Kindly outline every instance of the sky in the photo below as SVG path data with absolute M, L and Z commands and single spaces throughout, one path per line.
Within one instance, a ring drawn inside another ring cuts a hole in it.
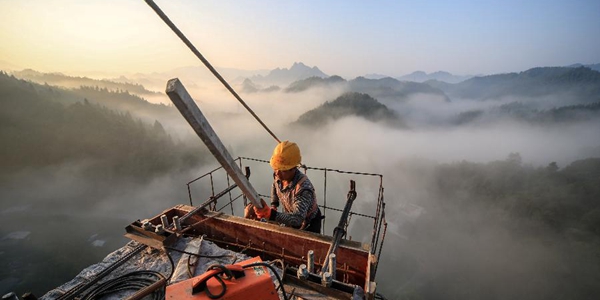
M 241 1 L 157 0 L 156 2 L 215 67 L 249 70 L 288 68 L 295 62 L 318 67 L 327 74 L 351 78 L 367 74 L 382 74 L 390 76 L 400 76 L 419 70 L 430 73 L 441 70 L 458 75 L 493 74 L 522 71 L 539 66 L 563 66 L 576 63 L 591 64 L 600 63 L 600 0 L 567 0 L 521 1 L 517 0 L 487 1 Z M 0 68 L 17 69 L 30 68 L 47 72 L 61 72 L 73 75 L 102 72 L 120 74 L 160 72 L 180 67 L 202 65 L 143 0 L 0 0 Z

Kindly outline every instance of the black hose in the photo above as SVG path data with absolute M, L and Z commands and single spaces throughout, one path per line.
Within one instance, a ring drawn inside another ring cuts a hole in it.
M 171 272 L 168 278 L 167 277 L 167 282 L 171 282 L 170 281 L 174 273 L 175 269 L 175 265 L 173 260 L 170 254 L 166 251 L 165 252 L 170 262 L 171 268 Z
M 100 299 L 108 295 L 128 290 L 137 291 L 149 286 L 160 280 L 166 278 L 161 273 L 154 271 L 147 271 L 135 271 L 106 281 L 90 290 L 80 299 L 83 300 L 89 300 Z M 165 299 L 165 289 L 164 287 L 152 293 L 152 299 L 156 300 Z
M 264 262 L 255 262 L 257 263 L 252 263 L 247 265 L 241 266 L 244 268 L 248 268 L 256 266 L 264 266 L 269 268 L 275 275 L 278 281 L 279 285 L 279 287 L 284 298 L 284 300 L 288 300 L 288 297 L 283 287 L 283 283 L 282 280 L 277 271 L 273 266 L 268 263 Z

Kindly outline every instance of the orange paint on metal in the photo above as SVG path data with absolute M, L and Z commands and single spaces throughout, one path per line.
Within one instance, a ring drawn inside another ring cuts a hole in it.
M 244 269 L 245 276 L 237 278 L 227 279 L 223 278 L 226 290 L 222 297 L 216 299 L 239 300 L 250 299 L 278 300 L 279 297 L 268 271 L 265 267 L 259 266 Z M 210 299 L 204 290 L 192 295 L 193 287 L 199 280 L 206 277 L 206 273 L 197 277 L 167 286 L 166 291 L 166 299 L 192 299 L 197 300 L 206 299 Z M 218 280 L 213 277 L 206 281 L 206 288 L 214 295 L 219 295 L 224 288 Z M 263 261 L 258 257 L 254 258 L 235 264 L 241 266 Z M 208 273 L 214 273 L 214 270 L 207 272 Z

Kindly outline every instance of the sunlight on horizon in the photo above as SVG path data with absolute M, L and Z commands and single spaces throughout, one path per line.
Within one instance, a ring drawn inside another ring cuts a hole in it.
M 446 3 L 435 1 L 420 1 L 413 3 L 382 1 L 375 5 L 360 2 L 328 1 L 277 2 L 273 1 L 241 2 L 223 0 L 211 2 L 155 0 L 162 9 L 214 67 L 248 70 L 287 68 L 295 62 L 302 62 L 309 66 L 318 66 L 324 73 L 349 78 L 373 73 L 396 77 L 416 71 L 434 72 L 442 70 L 458 75 L 494 74 L 521 71 L 540 66 L 564 66 L 576 63 L 593 64 L 600 62 L 600 40 L 589 38 L 600 25 L 597 15 L 600 3 L 575 1 L 548 0 L 543 3 L 525 3 L 514 0 L 500 2 Z M 61 72 L 81 75 L 102 72 L 120 74 L 162 72 L 185 66 L 201 66 L 200 62 L 142 0 L 30 0 L 26 1 L 0 1 L 0 67 L 29 68 L 45 72 Z
M 0 2 L 0 38 L 3 42 L 0 48 L 0 60 L 23 69 L 30 68 L 40 71 L 53 72 L 81 73 L 104 70 L 108 73 L 129 74 L 127 73 L 164 71 L 179 67 L 200 64 L 197 59 L 143 1 L 113 1 L 109 6 L 105 2 L 71 1 L 66 5 L 61 1 L 44 3 L 30 2 L 18 5 L 11 5 L 7 2 Z M 218 48 L 207 52 L 218 60 Z

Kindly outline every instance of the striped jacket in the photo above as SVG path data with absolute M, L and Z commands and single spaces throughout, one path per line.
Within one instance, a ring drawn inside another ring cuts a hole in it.
M 312 184 L 306 175 L 299 170 L 297 168 L 291 184 L 284 188 L 281 181 L 275 178 L 272 186 L 271 195 L 271 205 L 278 207 L 281 202 L 283 208 L 283 212 L 277 212 L 273 220 L 294 228 L 300 228 L 307 224 L 316 216 L 318 211 L 316 195 Z

